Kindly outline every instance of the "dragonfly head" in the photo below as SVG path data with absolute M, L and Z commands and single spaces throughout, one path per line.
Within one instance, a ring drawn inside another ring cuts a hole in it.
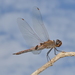
M 62 44 L 62 40 L 61 42 L 58 38 L 56 41 L 56 47 L 60 47 Z

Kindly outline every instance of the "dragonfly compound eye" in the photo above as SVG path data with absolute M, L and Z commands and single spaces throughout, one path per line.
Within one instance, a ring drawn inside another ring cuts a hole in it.
M 61 41 L 57 39 L 56 42 L 56 47 L 60 47 L 62 44 L 62 42 Z

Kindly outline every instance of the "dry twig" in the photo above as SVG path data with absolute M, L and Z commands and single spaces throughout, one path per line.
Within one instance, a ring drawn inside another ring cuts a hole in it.
M 47 68 L 53 65 L 53 63 L 57 61 L 58 59 L 69 56 L 75 56 L 75 52 L 61 52 L 53 58 L 48 62 L 37 70 L 30 75 L 37 75 L 43 71 Z

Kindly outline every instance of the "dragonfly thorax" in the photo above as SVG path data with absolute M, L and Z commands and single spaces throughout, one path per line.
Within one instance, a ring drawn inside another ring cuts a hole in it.
M 60 47 L 62 45 L 62 41 L 61 41 L 58 39 L 57 38 L 55 45 L 56 43 L 56 47 Z
M 51 48 L 55 48 L 56 46 L 56 42 L 53 40 L 49 40 L 41 44 L 45 47 L 43 48 L 48 48 L 46 49 Z

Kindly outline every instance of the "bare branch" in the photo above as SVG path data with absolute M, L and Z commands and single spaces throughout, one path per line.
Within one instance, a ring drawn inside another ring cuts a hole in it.
M 47 68 L 53 65 L 54 63 L 55 62 L 59 59 L 64 57 L 71 56 L 75 56 L 75 52 L 61 52 L 53 58 L 48 62 L 37 70 L 33 73 L 30 75 L 37 75 L 43 71 Z

